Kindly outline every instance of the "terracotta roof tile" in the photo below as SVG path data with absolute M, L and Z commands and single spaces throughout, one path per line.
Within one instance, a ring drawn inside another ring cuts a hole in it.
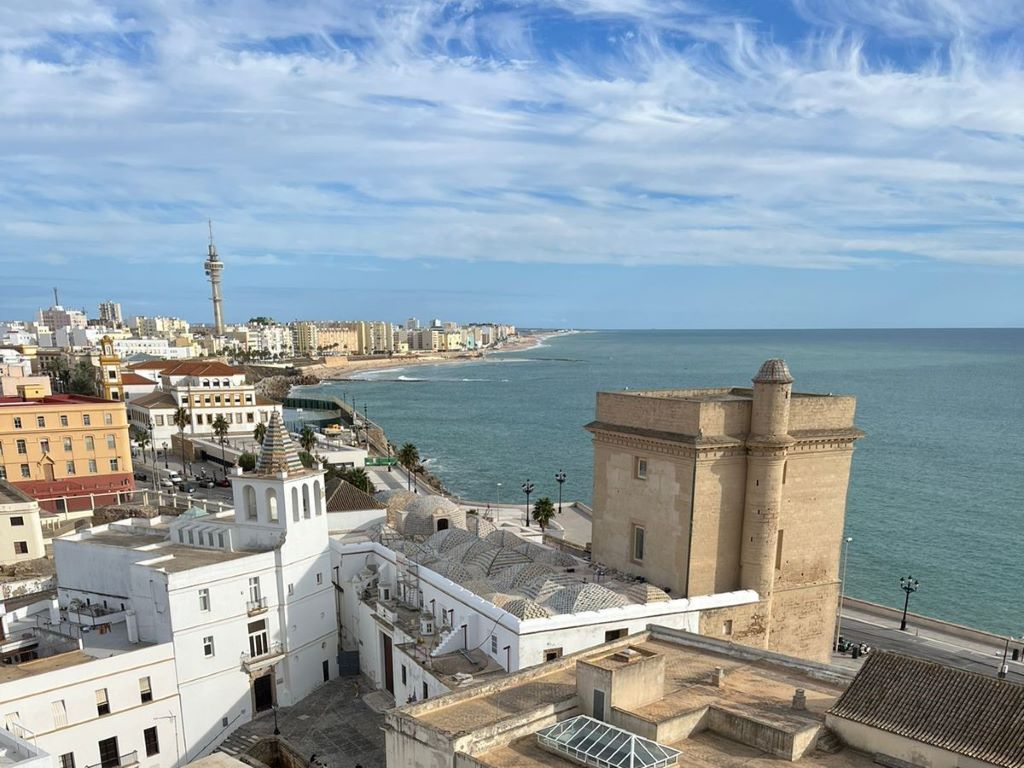
M 1024 685 L 890 652 L 874 651 L 868 658 L 852 683 L 828 713 L 832 716 L 852 721 L 1003 768 L 1024 768 Z
M 158 370 L 163 375 L 202 376 L 230 376 L 242 374 L 242 370 L 218 361 L 191 361 L 169 360 L 153 360 L 130 366 L 134 370 Z
M 130 405 L 148 408 L 169 408 L 176 409 L 178 405 L 174 398 L 169 394 L 161 391 L 157 391 L 133 398 L 129 402 Z

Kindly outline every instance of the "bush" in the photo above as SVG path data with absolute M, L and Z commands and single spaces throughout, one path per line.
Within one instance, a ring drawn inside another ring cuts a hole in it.
M 243 452 L 238 459 L 238 465 L 244 470 L 242 471 L 250 472 L 254 470 L 256 466 L 257 459 L 256 455 L 250 452 Z

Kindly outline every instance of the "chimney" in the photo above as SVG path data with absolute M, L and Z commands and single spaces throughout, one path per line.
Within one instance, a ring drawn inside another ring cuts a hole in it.
M 723 688 L 725 684 L 726 673 L 723 667 L 716 667 L 713 673 L 712 680 L 713 685 L 719 688 Z
M 807 708 L 805 690 L 797 688 L 795 691 L 792 701 L 792 706 L 794 710 L 805 711 Z

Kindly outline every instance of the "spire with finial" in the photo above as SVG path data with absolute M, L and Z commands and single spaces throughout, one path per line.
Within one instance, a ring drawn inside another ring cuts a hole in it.
M 304 471 L 304 467 L 299 457 L 297 449 L 286 429 L 278 412 L 274 411 L 271 415 L 263 441 L 260 453 L 255 470 L 257 475 L 275 475 L 282 472 L 291 473 Z

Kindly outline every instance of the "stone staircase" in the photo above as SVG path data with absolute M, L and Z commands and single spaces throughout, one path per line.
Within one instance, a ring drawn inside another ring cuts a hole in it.
M 237 758 L 240 754 L 245 754 L 258 742 L 267 737 L 236 730 L 222 742 L 216 750 Z
M 839 736 L 834 732 L 827 728 L 822 728 L 816 741 L 816 746 L 818 750 L 828 754 L 836 754 L 844 749 L 845 745 Z
M 464 639 L 464 631 L 461 626 L 457 628 L 447 630 L 441 637 L 437 644 L 430 653 L 431 657 L 438 657 L 464 648 L 463 637 Z

